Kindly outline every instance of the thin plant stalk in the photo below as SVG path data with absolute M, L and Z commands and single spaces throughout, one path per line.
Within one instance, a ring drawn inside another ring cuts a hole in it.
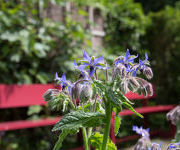
M 82 129 L 82 133 L 83 137 L 84 145 L 85 150 L 89 150 L 88 141 L 88 139 L 86 129 L 84 126 Z
M 106 150 L 107 148 L 107 143 L 108 141 L 110 128 L 111 124 L 112 112 L 112 108 L 110 104 L 107 105 L 107 103 L 105 107 L 106 107 L 105 111 L 106 109 L 106 122 L 104 131 L 103 142 L 101 148 L 101 150 Z

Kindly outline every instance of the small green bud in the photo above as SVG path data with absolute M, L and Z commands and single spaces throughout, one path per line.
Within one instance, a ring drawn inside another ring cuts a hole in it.
M 49 89 L 44 93 L 43 97 L 45 101 L 49 101 L 55 98 L 60 92 L 59 90 L 55 89 Z

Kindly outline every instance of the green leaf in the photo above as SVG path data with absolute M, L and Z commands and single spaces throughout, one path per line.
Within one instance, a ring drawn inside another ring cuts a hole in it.
M 68 129 L 68 130 L 73 129 L 75 129 L 83 127 L 91 127 L 98 126 L 102 125 L 105 121 L 105 115 L 102 114 L 98 112 L 94 112 L 94 113 L 79 111 L 74 111 L 76 112 L 71 112 L 65 115 L 64 118 L 63 118 L 56 124 L 52 130 L 53 131 Z
M 127 97 L 123 95 L 120 91 L 116 91 L 116 93 L 120 98 L 121 100 L 130 104 L 133 105 L 135 103 L 133 103 L 126 98 Z
M 62 147 L 62 143 L 64 139 L 65 139 L 68 134 L 72 134 L 70 135 L 77 133 L 78 130 L 63 130 L 59 136 L 58 140 L 55 145 L 53 149 L 54 150 L 58 150 Z
M 93 80 L 94 85 L 100 95 L 103 95 L 105 93 L 106 89 L 106 88 L 101 81 L 97 80 Z
M 92 135 L 91 135 L 90 139 L 89 139 L 93 147 L 95 147 L 95 150 L 100 150 L 101 148 L 101 147 L 103 140 L 103 135 L 98 132 L 96 132 Z M 115 145 L 111 140 L 112 139 L 108 138 L 107 146 L 107 150 L 117 150 L 116 146 Z
M 123 104 L 125 107 L 133 112 L 138 116 L 142 118 L 144 118 L 140 113 L 136 112 L 132 106 L 126 102 L 123 102 Z
M 114 129 L 115 135 L 117 135 L 121 124 L 121 120 L 120 116 L 116 115 L 115 116 L 115 120 Z
M 109 101 L 116 107 L 121 110 L 121 106 L 123 103 L 121 100 L 111 88 L 109 88 L 106 92 L 106 94 L 108 98 Z
M 54 150 L 59 150 L 61 148 L 62 144 L 63 141 L 68 134 L 69 134 L 71 130 L 63 130 L 61 134 L 59 136 L 58 140 L 55 145 L 53 149 Z
M 42 109 L 42 106 L 36 105 L 34 106 L 30 106 L 28 109 L 27 115 L 28 113 L 29 117 L 31 115 L 40 113 Z

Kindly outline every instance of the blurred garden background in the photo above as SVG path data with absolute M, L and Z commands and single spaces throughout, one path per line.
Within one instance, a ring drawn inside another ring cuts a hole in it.
M 132 54 L 139 54 L 141 58 L 144 58 L 144 53 L 147 52 L 149 57 L 154 74 L 152 82 L 156 87 L 157 95 L 156 99 L 150 101 L 150 105 L 165 104 L 178 104 L 180 100 L 180 1 L 176 0 L 115 0 L 54 0 L 0 0 L 0 84 L 26 84 L 39 83 L 44 84 L 49 83 L 53 83 L 55 72 L 61 74 L 64 72 L 68 78 L 73 78 L 73 72 L 74 68 L 73 63 L 74 58 L 82 55 L 83 48 L 90 54 L 97 56 L 103 55 L 110 65 L 114 59 L 121 54 L 125 53 L 128 48 Z M 5 150 L 51 150 L 57 138 L 57 133 L 51 133 L 52 126 L 48 127 L 36 128 L 13 131 L 1 132 L 0 149 Z M 0 122 L 22 118 L 27 119 L 35 119 L 47 116 L 59 115 L 62 112 L 51 112 L 47 106 L 33 106 L 28 108 L 4 109 L 0 109 Z M 119 136 L 129 135 L 133 133 L 131 130 L 133 125 L 142 125 L 143 120 L 133 116 L 123 118 Z M 154 114 L 149 116 L 150 130 L 161 126 L 165 131 L 169 127 L 164 114 Z M 62 149 L 67 149 L 78 146 L 83 143 L 76 142 L 76 137 L 68 137 L 65 141 Z M 126 143 L 120 145 L 125 147 L 130 143 Z M 131 119 L 131 125 L 127 120 Z

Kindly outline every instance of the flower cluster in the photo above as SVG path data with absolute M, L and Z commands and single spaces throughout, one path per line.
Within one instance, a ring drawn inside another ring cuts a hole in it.
M 136 126 L 133 126 L 133 131 L 134 131 L 138 134 L 142 136 L 138 141 L 134 148 L 134 150 L 162 150 L 162 146 L 163 146 L 161 142 L 160 144 L 153 142 L 151 142 L 149 133 L 149 128 L 147 129 L 143 129 L 141 126 L 140 128 Z M 166 150 L 176 150 L 180 148 L 180 141 L 176 143 L 170 143 L 166 148 Z
M 141 73 L 142 73 L 148 78 L 146 79 L 151 79 L 153 76 L 152 70 L 149 66 L 148 56 L 149 55 L 145 54 L 145 59 L 143 62 L 140 58 L 139 61 L 139 63 L 136 63 L 135 60 L 139 56 L 132 55 L 131 56 L 129 51 L 128 49 L 125 56 L 119 56 L 119 57 L 115 59 L 114 63 L 113 74 L 112 79 L 114 80 L 118 78 L 121 82 L 119 86 L 120 90 L 121 91 L 125 94 L 130 91 L 135 92 L 137 92 L 140 96 L 142 93 L 145 97 L 148 95 L 152 96 L 153 95 L 153 91 L 152 86 L 149 82 L 139 77 L 136 76 Z
M 76 60 L 74 60 L 74 68 L 81 72 L 80 73 L 78 81 L 71 83 L 70 81 L 66 80 L 66 77 L 64 73 L 61 78 L 60 78 L 56 72 L 55 77 L 55 81 L 58 81 L 60 84 L 63 91 L 67 91 L 65 90 L 68 89 L 68 93 L 72 100 L 75 101 L 77 100 L 75 99 L 79 99 L 82 103 L 87 101 L 90 100 L 91 100 L 93 94 L 91 84 L 91 79 L 98 68 L 99 69 L 107 69 L 109 68 L 105 67 L 104 61 L 102 56 L 98 58 L 93 57 L 95 56 L 89 57 L 89 56 L 84 50 L 83 53 L 83 60 L 77 62 L 81 64 L 78 66 Z M 89 70 L 86 70 L 87 69 Z
M 145 54 L 145 60 L 139 60 L 139 64 L 134 61 L 139 56 L 130 55 L 129 50 L 127 50 L 126 55 L 118 57 L 113 64 L 113 69 L 111 81 L 108 75 L 109 68 L 104 60 L 102 56 L 97 58 L 93 56 L 91 57 L 83 50 L 83 58 L 74 60 L 74 65 L 76 74 L 75 76 L 76 80 L 72 82 L 66 79 L 66 75 L 64 74 L 60 77 L 57 72 L 55 75 L 55 80 L 61 86 L 61 90 L 53 89 L 48 90 L 44 95 L 44 99 L 47 101 L 51 108 L 59 110 L 63 107 L 63 112 L 70 109 L 69 113 L 62 118 L 55 126 L 52 131 L 62 130 L 61 134 L 63 134 L 57 142 L 54 149 L 59 149 L 62 144 L 63 139 L 65 134 L 71 134 L 72 130 L 74 132 L 79 130 L 79 128 L 82 128 L 83 137 L 84 141 L 85 149 L 89 150 L 91 142 L 89 142 L 95 134 L 102 136 L 102 144 L 95 145 L 95 149 L 103 149 L 101 150 L 109 149 L 108 146 L 110 144 L 111 148 L 116 150 L 116 146 L 109 140 L 109 129 L 105 128 L 103 135 L 97 132 L 94 132 L 93 127 L 104 125 L 110 128 L 111 119 L 113 111 L 117 114 L 121 111 L 123 106 L 129 109 L 133 112 L 140 117 L 144 117 L 134 110 L 131 102 L 123 95 L 129 91 L 136 92 L 145 96 L 153 94 L 152 85 L 147 81 L 137 76 L 142 72 L 149 80 L 153 76 L 151 68 L 149 67 L 149 63 L 147 54 Z M 143 137 L 137 142 L 136 149 L 139 150 L 139 148 L 146 147 L 150 143 L 149 134 L 149 129 L 144 129 L 141 127 L 134 126 L 133 129 L 135 131 Z M 98 69 L 105 70 L 106 81 L 98 79 Z M 118 131 L 120 124 L 118 119 L 116 126 Z M 107 141 L 110 141 L 110 143 L 107 146 Z

